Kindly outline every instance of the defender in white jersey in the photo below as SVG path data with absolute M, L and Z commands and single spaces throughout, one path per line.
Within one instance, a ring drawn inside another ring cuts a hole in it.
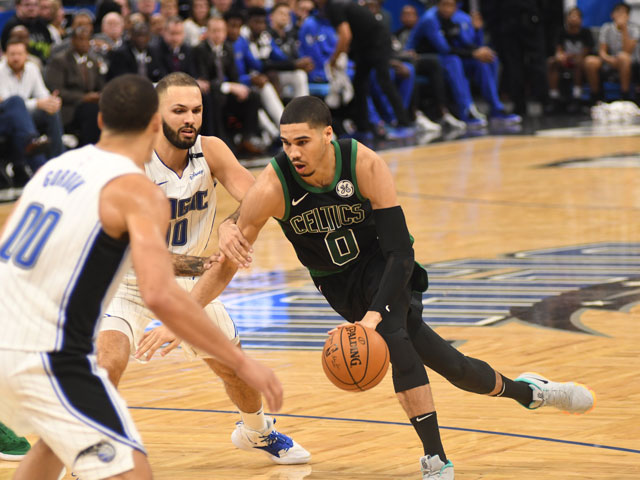
M 240 201 L 254 182 L 253 175 L 241 166 L 227 146 L 219 138 L 198 136 L 202 121 L 202 97 L 197 82 L 188 75 L 180 72 L 167 75 L 157 84 L 164 135 L 159 136 L 151 160 L 145 167 L 146 175 L 166 193 L 171 205 L 171 218 L 167 241 L 177 273 L 185 276 L 177 279 L 186 290 L 191 291 L 198 280 L 211 235 L 216 213 L 216 185 L 218 180 L 236 200 Z M 171 343 L 161 352 L 164 356 L 181 342 L 170 330 L 162 326 L 145 334 L 145 328 L 156 316 L 143 305 L 135 275 L 130 271 L 123 280 L 105 314 L 98 339 L 98 363 L 108 371 L 110 380 L 117 386 L 131 355 L 148 360 L 162 344 Z M 199 357 L 224 381 L 226 392 L 239 410 L 241 418 L 232 434 L 232 441 L 239 449 L 264 451 L 275 463 L 284 464 L 308 463 L 311 455 L 289 437 L 275 430 L 273 418 L 263 415 L 261 394 L 240 379 L 230 368 L 188 343 L 181 346 L 189 358 Z M 212 322 L 220 328 L 233 343 L 239 344 L 239 338 L 234 324 L 221 302 L 214 300 L 210 303 L 200 301 Z M 225 236 L 221 231 L 221 241 L 230 247 L 242 237 Z
M 168 218 L 168 202 L 160 190 L 141 173 L 144 162 L 149 158 L 161 123 L 157 110 L 157 95 L 148 79 L 128 74 L 111 81 L 101 93 L 99 123 L 103 132 L 99 144 L 67 153 L 43 166 L 26 186 L 23 194 L 0 233 L 0 281 L 5 292 L 0 298 L 0 419 L 20 434 L 35 433 L 41 437 L 21 463 L 13 478 L 20 480 L 56 480 L 65 464 L 84 480 L 113 479 L 151 479 L 151 473 L 139 435 L 123 401 L 95 359 L 93 340 L 103 311 L 132 260 L 137 273 L 143 297 L 159 318 L 203 351 L 213 354 L 248 384 L 264 393 L 270 407 L 281 407 L 282 388 L 272 371 L 245 356 L 210 322 L 201 308 L 173 279 L 171 262 L 163 240 Z

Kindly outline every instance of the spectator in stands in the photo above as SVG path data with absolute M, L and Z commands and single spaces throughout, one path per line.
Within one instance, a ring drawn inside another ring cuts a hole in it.
M 131 13 L 130 5 L 128 0 L 99 0 L 96 6 L 96 16 L 95 31 L 100 32 L 103 18 L 109 13 L 114 12 L 120 14 L 124 21 Z
M 274 42 L 287 57 L 294 59 L 299 57 L 298 46 L 299 40 L 293 28 L 292 15 L 291 9 L 287 3 L 281 1 L 275 4 L 272 8 L 269 14 L 269 26 L 267 30 Z
M 412 5 L 409 4 L 404 6 L 401 11 L 400 21 L 402 25 L 402 27 L 394 33 L 394 40 L 400 44 L 398 50 L 405 49 L 410 34 L 412 30 L 418 22 L 418 14 L 416 8 Z
M 279 121 L 284 109 L 283 104 L 278 93 L 266 74 L 262 73 L 263 63 L 253 55 L 248 40 L 240 34 L 245 18 L 243 12 L 239 10 L 226 12 L 224 18 L 227 25 L 227 40 L 234 45 L 235 58 L 240 82 L 255 90 L 260 96 L 262 106 L 270 117 L 266 119 L 259 115 L 261 127 L 266 128 L 273 137 L 279 136 L 279 131 L 273 131 L 272 127 L 279 125 Z
M 397 61 L 410 62 L 414 65 L 416 75 L 419 76 L 414 88 L 414 105 L 416 120 L 416 127 L 425 131 L 438 131 L 438 125 L 431 121 L 429 117 L 436 118 L 443 123 L 457 130 L 466 130 L 466 124 L 453 116 L 447 106 L 447 92 L 444 80 L 444 74 L 438 54 L 430 52 L 430 46 L 425 50 L 424 46 L 417 52 L 406 48 L 411 32 L 418 22 L 417 10 L 411 5 L 404 5 L 401 14 L 401 22 L 403 26 L 395 32 L 392 39 L 393 55 L 392 65 L 397 65 Z M 428 110 L 431 115 L 426 115 Z
M 147 23 L 150 23 L 152 15 L 157 12 L 158 8 L 158 4 L 157 4 L 156 0 L 137 0 L 136 4 L 137 8 L 137 12 L 141 13 L 144 16 Z
M 191 47 L 185 43 L 184 23 L 180 16 L 175 16 L 168 19 L 165 24 L 164 31 L 157 45 L 159 59 L 165 72 L 169 73 L 181 71 L 182 72 L 191 72 Z
M 355 93 L 353 98 L 354 118 L 358 131 L 366 135 L 372 128 L 368 119 L 367 98 L 369 94 L 369 82 L 370 72 L 374 70 L 379 85 L 392 106 L 400 127 L 409 126 L 410 122 L 408 115 L 402 104 L 402 100 L 393 83 L 389 73 L 391 53 L 391 34 L 382 22 L 378 22 L 368 8 L 355 3 L 340 3 L 334 0 L 317 0 L 317 5 L 328 18 L 337 31 L 338 35 L 338 44 L 328 64 L 333 67 L 341 53 L 348 51 L 355 64 L 355 72 L 353 83 Z
M 140 12 L 136 12 L 129 15 L 125 20 L 125 37 L 130 37 L 133 26 L 139 23 L 148 25 L 150 24 L 146 21 L 146 17 Z
M 193 49 L 193 62 L 195 76 L 204 94 L 205 108 L 203 122 L 206 116 L 210 131 L 204 134 L 213 134 L 225 140 L 232 148 L 235 143 L 230 137 L 228 130 L 228 122 L 233 118 L 239 119 L 240 135 L 239 150 L 253 154 L 258 154 L 264 152 L 264 147 L 259 140 L 258 117 L 258 111 L 260 107 L 260 99 L 257 94 L 244 84 L 240 83 L 234 56 L 233 46 L 226 38 L 226 24 L 223 18 L 213 17 L 208 20 L 206 39 Z
M 150 30 L 148 25 L 143 22 L 137 22 L 132 25 L 130 35 L 130 39 L 125 41 L 122 46 L 109 52 L 108 57 L 109 69 L 107 75 L 107 81 L 125 73 L 139 74 L 148 78 L 153 82 L 159 81 L 166 73 L 163 68 L 157 53 L 149 48 L 150 36 Z
M 52 40 L 46 21 L 39 18 L 39 7 L 38 0 L 16 0 L 16 14 L 6 22 L 2 31 L 1 40 L 2 49 L 6 51 L 9 34 L 16 25 L 24 25 L 29 32 L 30 36 L 28 48 L 30 53 L 40 58 L 44 63 L 50 55 Z
M 265 0 L 244 0 L 244 4 L 247 10 L 248 10 L 252 8 L 259 8 L 266 9 L 267 5 Z
M 572 98 L 579 99 L 582 95 L 583 75 L 585 67 L 585 58 L 593 53 L 594 43 L 591 31 L 582 25 L 582 12 L 576 7 L 569 10 L 566 15 L 565 26 L 557 39 L 555 56 L 548 58 L 548 65 L 549 96 L 553 101 L 560 98 L 559 84 L 561 72 L 570 71 L 573 77 L 573 83 Z
M 233 0 L 213 0 L 213 6 L 211 11 L 212 15 L 223 17 L 229 11 L 230 11 L 233 4 Z
M 384 0 L 363 0 L 364 3 L 374 15 L 378 21 L 383 22 L 386 28 L 391 32 L 392 26 L 392 21 L 391 14 L 387 10 L 382 8 L 382 4 Z
M 127 18 L 131 15 L 132 11 L 131 4 L 130 0 L 112 0 L 120 7 L 120 11 L 119 13 L 124 17 L 122 18 Z
M 86 25 L 73 30 L 71 36 L 71 44 L 69 48 L 51 58 L 46 68 L 45 75 L 46 84 L 51 90 L 58 91 L 62 102 L 61 114 L 64 127 L 66 132 L 77 136 L 79 146 L 98 142 L 100 131 L 97 124 L 98 102 L 104 82 L 100 66 L 101 61 L 94 53 L 90 52 L 91 31 Z
M 484 44 L 483 22 L 479 12 L 475 12 L 473 17 L 457 8 L 456 0 L 438 0 L 436 5 L 425 12 L 412 32 L 407 47 L 419 51 L 431 51 L 438 54 L 459 111 L 459 117 L 471 127 L 483 127 L 487 125 L 486 117 L 478 111 L 474 103 L 468 78 L 474 79 L 479 85 L 482 95 L 491 107 L 490 118 L 506 123 L 521 123 L 521 118 L 517 115 L 507 114 L 499 98 L 497 86 L 498 76 L 498 63 L 496 53 Z
M 94 36 L 94 42 L 101 55 L 105 58 L 110 50 L 118 48 L 122 45 L 124 29 L 124 20 L 120 14 L 116 12 L 109 12 L 102 18 L 101 27 L 101 32 Z
M 595 102 L 602 99 L 600 80 L 600 71 L 606 73 L 617 70 L 620 80 L 621 98 L 627 100 L 632 99 L 631 91 L 632 65 L 640 61 L 637 45 L 640 37 L 640 27 L 629 22 L 630 7 L 625 3 L 620 3 L 614 6 L 611 15 L 613 21 L 602 26 L 599 35 L 599 47 L 598 56 L 590 56 L 585 61 L 586 74 L 592 94 L 592 100 Z
M 149 23 L 151 36 L 152 40 L 151 41 L 152 45 L 154 45 L 158 42 L 164 31 L 166 20 L 160 13 L 153 13 Z
M 412 102 L 415 84 L 415 69 L 413 63 L 407 58 L 403 58 L 395 53 L 393 38 L 392 39 L 392 54 L 389 61 L 391 78 L 402 100 L 402 105 L 410 115 L 412 108 Z M 374 124 L 374 133 L 379 136 L 384 137 L 388 134 L 385 124 L 394 126 L 397 122 L 393 110 L 388 100 L 380 88 L 375 77 L 375 72 L 372 71 L 370 81 L 370 93 L 368 103 L 370 123 Z M 385 28 L 390 31 L 391 27 L 391 18 L 389 13 L 381 8 L 381 0 L 365 0 L 364 5 L 373 13 L 376 20 L 384 24 Z M 442 130 L 440 126 L 421 116 L 420 120 L 424 126 L 428 126 L 432 129 Z
M 546 61 L 545 26 L 543 22 L 543 7 L 541 0 L 482 0 L 481 6 L 486 15 L 488 28 L 491 34 L 492 42 L 496 47 L 504 69 L 504 77 L 509 96 L 514 105 L 514 112 L 520 115 L 527 114 L 527 97 L 541 104 L 547 103 L 548 91 L 546 68 Z
M 293 10 L 294 18 L 294 22 L 293 27 L 294 31 L 299 31 L 302 25 L 306 18 L 310 16 L 315 9 L 315 5 L 313 0 L 295 0 L 295 6 Z
M 329 79 L 326 71 L 325 66 L 330 61 L 337 44 L 337 35 L 334 28 L 326 17 L 315 14 L 307 16 L 298 34 L 300 40 L 299 55 L 310 57 L 314 63 L 314 69 L 308 75 L 310 83 L 328 83 Z
M 28 48 L 29 40 L 29 32 L 24 25 L 16 25 L 11 31 L 9 35 L 9 41 L 14 40 L 21 42 Z M 29 52 L 27 61 L 33 63 L 38 67 L 40 71 L 43 71 L 44 66 L 42 60 L 38 57 L 30 53 Z
M 53 44 L 61 43 L 64 31 L 57 28 L 53 23 L 59 11 L 62 7 L 58 0 L 39 0 L 39 17 L 46 22 Z
M 26 184 L 35 169 L 46 162 L 46 157 L 41 153 L 47 150 L 49 144 L 48 137 L 40 136 L 21 96 L 12 96 L 8 98 L 0 97 L 0 136 L 6 138 L 9 150 L 2 153 L 6 162 L 0 162 L 0 190 L 12 187 L 21 187 Z M 12 200 L 15 198 L 3 198 L 3 200 Z
M 190 17 L 185 20 L 184 26 L 186 39 L 186 43 L 193 47 L 199 44 L 204 38 L 207 28 L 207 23 L 210 16 L 210 4 L 209 0 L 192 0 Z
M 166 20 L 179 16 L 178 4 L 178 0 L 160 0 L 160 13 L 164 18 Z
M 60 155 L 64 149 L 62 142 L 63 129 L 59 111 L 61 107 L 61 100 L 56 92 L 50 93 L 46 87 L 40 70 L 33 64 L 27 61 L 27 50 L 24 43 L 14 40 L 7 42 L 6 51 L 6 62 L 0 62 L 0 98 L 8 98 L 12 96 L 20 96 L 24 101 L 38 130 L 46 134 L 50 141 L 49 158 Z
M 71 22 L 70 31 L 77 29 L 75 28 L 85 27 L 89 29 L 93 32 L 94 19 L 93 14 L 88 10 L 84 9 L 75 13 Z M 51 56 L 54 56 L 61 52 L 70 49 L 71 40 L 70 36 L 67 36 L 59 43 L 52 46 L 51 52 Z
M 298 58 L 295 42 L 286 46 L 296 56 L 291 57 L 281 50 L 272 36 L 267 30 L 266 10 L 259 7 L 253 7 L 248 10 L 247 24 L 250 31 L 249 43 L 251 51 L 256 58 L 262 62 L 262 73 L 269 75 L 272 71 L 279 84 L 280 97 L 292 98 L 309 94 L 308 80 L 307 73 L 313 69 L 313 61 L 308 57 Z M 281 2 L 274 7 L 276 18 L 279 23 L 289 21 L 289 6 Z

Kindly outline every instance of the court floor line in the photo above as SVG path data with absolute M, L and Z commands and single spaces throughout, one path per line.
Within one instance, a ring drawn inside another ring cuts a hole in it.
M 530 435 L 494 431 L 478 429 L 459 427 L 444 426 L 440 425 L 441 429 L 485 434 L 511 437 L 565 444 L 610 450 L 638 454 L 640 454 L 640 450 L 628 448 L 582 442 Z M 274 415 L 276 416 L 307 419 L 312 419 L 336 421 L 379 424 L 388 425 L 411 426 L 411 423 L 375 420 L 320 416 L 288 414 L 279 414 Z M 130 406 L 130 409 L 141 410 L 172 411 L 233 414 L 237 414 L 237 411 L 221 410 L 184 408 L 158 407 L 150 407 Z

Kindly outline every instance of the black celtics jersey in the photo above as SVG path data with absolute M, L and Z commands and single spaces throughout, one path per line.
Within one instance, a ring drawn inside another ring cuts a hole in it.
M 279 178 L 283 188 L 285 207 L 284 217 L 278 220 L 286 236 L 293 246 L 300 261 L 315 275 L 331 274 L 343 270 L 359 257 L 360 253 L 377 249 L 377 236 L 370 201 L 361 196 L 356 178 L 357 141 L 349 139 L 333 142 L 335 150 L 335 174 L 332 184 L 322 188 L 309 185 L 298 174 L 285 153 L 281 152 L 272 159 L 271 163 Z

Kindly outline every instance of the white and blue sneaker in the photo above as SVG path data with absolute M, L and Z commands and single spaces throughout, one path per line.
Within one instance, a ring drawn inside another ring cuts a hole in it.
M 584 413 L 592 409 L 594 405 L 595 397 L 594 393 L 584 386 L 573 382 L 560 383 L 558 382 L 553 382 L 538 374 L 528 372 L 521 375 L 514 381 L 528 383 L 533 392 L 533 400 L 528 407 L 530 409 L 536 409 L 545 406 L 552 406 L 569 413 Z
M 232 443 L 239 449 L 250 451 L 261 451 L 267 454 L 274 463 L 281 464 L 303 464 L 308 462 L 311 458 L 311 454 L 298 444 L 290 437 L 275 430 L 274 425 L 276 420 L 271 417 L 265 416 L 267 423 L 267 428 L 261 432 L 247 428 L 242 421 L 236 422 L 236 427 L 231 436 Z
M 486 116 L 480 112 L 474 104 L 471 104 L 467 110 L 460 116 L 461 120 L 465 122 L 468 128 L 473 129 L 479 129 L 487 127 L 488 124 Z
M 502 125 L 517 125 L 522 123 L 522 117 L 516 114 L 509 114 L 503 111 L 497 111 L 491 114 L 490 119 L 492 123 L 498 123 Z
M 454 468 L 452 462 L 448 461 L 446 464 L 440 460 L 439 455 L 432 456 L 426 455 L 420 458 L 421 471 L 423 480 L 454 480 Z

